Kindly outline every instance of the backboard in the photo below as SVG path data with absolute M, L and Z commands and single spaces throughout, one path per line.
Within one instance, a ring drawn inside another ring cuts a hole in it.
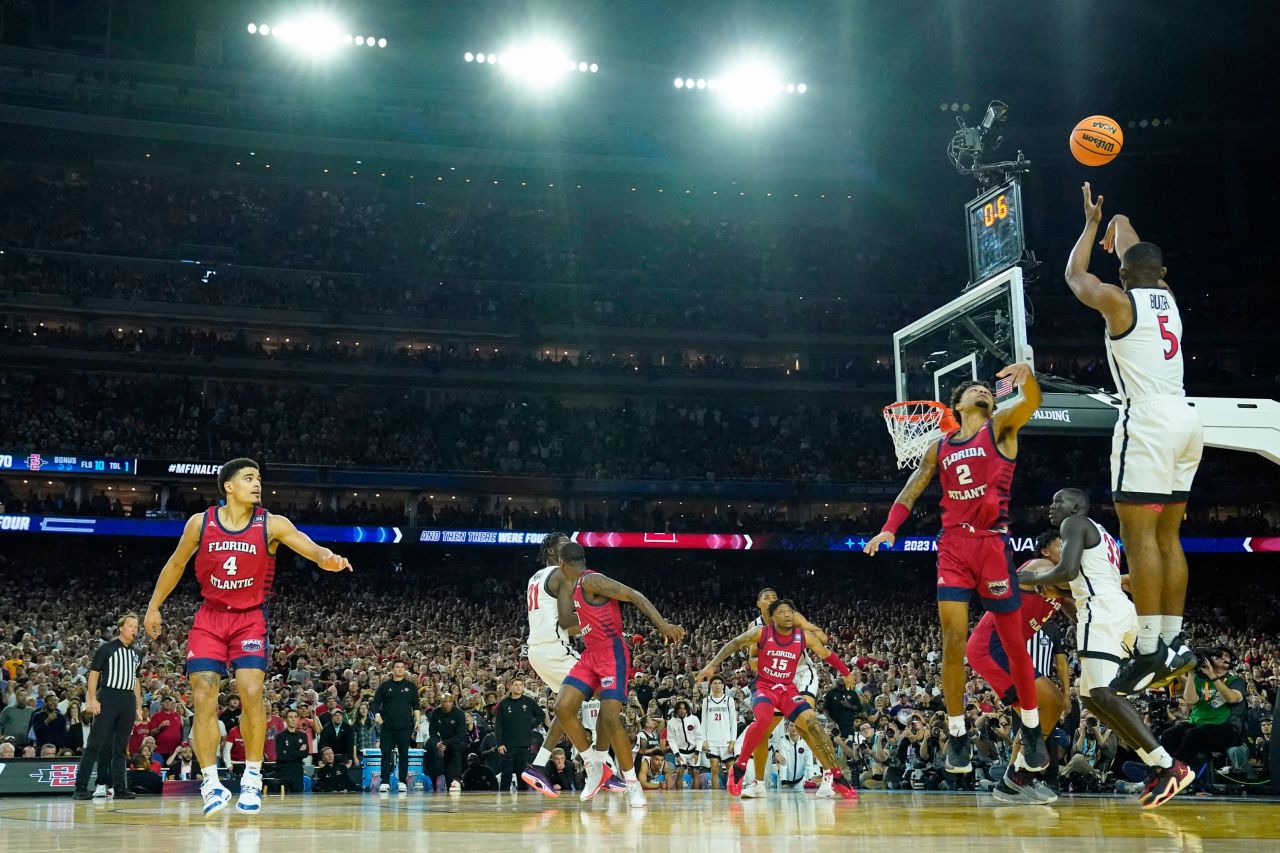
M 1033 365 L 1033 353 L 1027 341 L 1022 269 L 1015 266 L 973 287 L 958 297 L 894 333 L 896 400 L 935 400 L 948 404 L 953 386 L 966 379 L 982 379 L 996 388 L 996 406 L 1013 405 L 1022 399 L 1021 390 L 997 384 L 996 373 L 1009 363 L 1024 362 Z

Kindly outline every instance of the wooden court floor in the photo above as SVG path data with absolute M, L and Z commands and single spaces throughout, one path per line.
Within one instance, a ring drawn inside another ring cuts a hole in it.
M 857 802 L 820 801 L 805 793 L 772 793 L 766 801 L 735 801 L 722 792 L 650 792 L 648 809 L 630 810 L 621 796 L 601 794 L 586 804 L 570 796 L 549 800 L 537 794 L 335 795 L 268 797 L 260 814 L 249 818 L 229 808 L 207 820 L 201 814 L 198 799 L 141 798 L 127 802 L 76 802 L 68 798 L 0 798 L 0 851 L 98 853 L 135 850 L 186 853 L 324 853 L 345 850 L 409 851 L 454 850 L 480 853 L 633 850 L 649 853 L 725 853 L 732 850 L 771 852 L 827 850 L 909 853 L 916 851 L 1110 851 L 1204 851 L 1208 853 L 1280 851 L 1280 801 L 1187 798 L 1146 813 L 1128 798 L 1069 796 L 1050 806 L 1001 807 L 985 795 L 956 793 L 867 792 Z

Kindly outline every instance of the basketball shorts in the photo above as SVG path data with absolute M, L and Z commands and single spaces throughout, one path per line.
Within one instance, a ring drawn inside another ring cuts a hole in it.
M 937 597 L 939 601 L 968 601 L 976 590 L 985 609 L 994 612 L 1011 612 L 1021 607 L 1021 601 L 1012 551 L 1006 536 L 991 534 L 971 534 L 962 530 L 948 529 L 939 537 L 937 563 Z
M 736 755 L 735 745 L 733 740 L 729 739 L 715 740 L 709 739 L 707 743 L 707 751 L 705 755 L 710 758 L 716 758 L 722 761 L 730 759 Z
M 1006 705 L 1017 704 L 1017 696 L 1008 656 L 1002 644 L 998 633 L 993 629 L 976 631 L 971 635 L 966 648 L 966 656 L 970 665 L 990 686 Z M 1046 677 L 1051 673 L 1041 672 L 1037 666 L 1035 678 Z
M 575 687 L 589 697 L 594 696 L 602 700 L 626 701 L 628 681 L 630 674 L 630 655 L 625 642 L 620 638 L 613 638 L 606 644 L 588 647 L 564 679 L 564 684 Z
M 1133 603 L 1122 594 L 1088 598 L 1078 606 L 1077 623 L 1077 650 L 1081 671 L 1078 683 L 1080 696 L 1087 696 L 1091 688 L 1108 686 L 1117 673 L 1121 663 L 1128 657 L 1137 633 L 1137 615 Z
M 804 712 L 813 708 L 793 684 L 762 684 L 758 682 L 753 687 L 752 704 L 754 717 L 759 719 L 763 710 L 760 706 L 767 705 L 793 722 Z
M 580 655 L 565 642 L 547 642 L 529 646 L 527 656 L 531 667 L 548 688 L 558 694 L 565 679 L 575 665 L 579 662 Z
M 1186 502 L 1203 453 L 1204 440 L 1203 427 L 1199 416 L 1183 397 L 1164 396 L 1130 399 L 1121 411 L 1113 432 L 1111 459 L 1111 485 L 1114 501 L 1161 504 Z
M 799 692 L 816 698 L 819 687 L 819 675 L 815 666 L 808 662 L 802 662 L 797 668 L 794 680 L 795 687 Z
M 263 608 L 241 611 L 233 611 L 201 606 L 195 614 L 187 645 L 186 667 L 188 674 L 198 672 L 214 672 L 225 676 L 230 669 L 268 669 L 267 630 L 265 614 Z

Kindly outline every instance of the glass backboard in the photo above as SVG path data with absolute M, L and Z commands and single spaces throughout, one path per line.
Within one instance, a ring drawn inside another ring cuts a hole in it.
M 1020 361 L 1033 365 L 1032 351 L 1027 342 L 1022 270 L 1015 266 L 971 288 L 960 296 L 896 332 L 894 336 L 896 390 L 897 400 L 933 400 L 948 403 L 953 386 L 966 379 L 983 379 L 997 389 L 997 406 L 1014 404 L 1021 399 L 1021 390 L 997 384 L 996 374 L 1003 366 Z

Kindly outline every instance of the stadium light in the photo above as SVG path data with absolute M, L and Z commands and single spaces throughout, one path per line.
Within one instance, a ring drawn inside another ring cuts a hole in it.
M 760 112 L 773 104 L 780 95 L 804 95 L 808 90 L 808 85 L 802 82 L 786 81 L 773 63 L 763 58 L 753 58 L 744 60 L 730 67 L 726 72 L 713 77 L 676 77 L 674 83 L 676 89 L 686 91 L 708 91 L 716 94 L 721 102 L 733 111 L 746 115 Z
M 463 55 L 464 62 L 480 65 L 498 65 L 507 76 L 531 89 L 540 90 L 550 89 L 562 81 L 565 76 L 571 73 L 597 73 L 600 67 L 597 63 L 573 58 L 567 49 L 554 40 L 540 39 L 514 44 L 501 52 L 466 51 Z
M 353 45 L 382 48 L 389 46 L 387 38 L 374 35 L 354 35 L 344 31 L 339 21 L 319 11 L 286 20 L 276 25 L 252 22 L 247 25 L 248 34 L 276 38 L 298 54 L 315 59 L 329 58 L 339 47 Z

